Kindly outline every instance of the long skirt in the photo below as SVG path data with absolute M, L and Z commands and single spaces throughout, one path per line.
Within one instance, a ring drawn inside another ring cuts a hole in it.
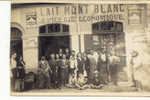
M 38 76 L 38 87 L 41 88 L 50 88 L 51 86 L 50 81 L 50 77 L 48 73 L 40 73 Z

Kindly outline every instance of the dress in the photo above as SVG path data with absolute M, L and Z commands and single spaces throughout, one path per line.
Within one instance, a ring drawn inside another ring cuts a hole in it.
M 49 66 L 48 61 L 44 60 L 46 61 L 41 61 L 39 62 L 38 73 L 38 87 L 41 88 L 50 88 L 51 84 L 50 83 L 50 74 L 51 70 Z

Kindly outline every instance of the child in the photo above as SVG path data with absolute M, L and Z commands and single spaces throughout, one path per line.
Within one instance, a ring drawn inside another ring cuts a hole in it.
M 83 90 L 89 88 L 89 85 L 87 84 L 88 80 L 88 78 L 83 75 L 85 74 L 79 73 L 79 76 L 77 80 L 76 87 L 81 90 Z
M 73 56 L 71 56 L 69 61 L 70 63 L 70 70 L 69 70 L 71 75 L 72 74 L 75 73 L 73 74 L 77 73 L 78 68 L 77 67 L 77 61 L 75 57 Z
M 95 74 L 91 84 L 90 85 L 91 88 L 96 89 L 100 89 L 104 86 L 100 83 L 102 83 L 99 77 L 99 72 L 97 70 L 94 72 Z
M 71 88 L 75 88 L 76 86 L 76 78 L 75 73 L 73 73 L 69 75 L 69 84 L 67 84 L 67 87 Z

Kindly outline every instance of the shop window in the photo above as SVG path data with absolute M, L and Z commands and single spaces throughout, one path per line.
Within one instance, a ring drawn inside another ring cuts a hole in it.
M 56 32 L 60 32 L 60 24 L 49 24 L 48 27 L 48 33 Z
M 40 29 L 40 33 L 46 33 L 46 26 L 41 26 Z
M 69 32 L 69 25 L 63 25 L 63 32 Z
M 123 24 L 121 22 L 111 21 L 104 21 L 102 22 L 94 23 L 92 26 L 93 33 L 97 33 L 95 34 L 100 33 L 113 32 L 123 32 Z
M 42 26 L 38 29 L 40 29 L 39 32 L 42 33 L 47 34 L 60 33 L 69 33 L 69 25 L 61 24 L 48 24 L 43 26 Z

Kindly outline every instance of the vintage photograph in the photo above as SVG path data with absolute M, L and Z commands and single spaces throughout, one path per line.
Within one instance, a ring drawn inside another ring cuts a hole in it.
M 71 95 L 88 96 L 106 96 L 108 95 L 113 96 L 113 92 L 117 96 L 145 96 L 144 93 L 149 95 L 150 89 L 150 13 L 150 3 L 136 3 L 134 4 L 116 3 L 59 3 L 50 2 L 44 3 L 32 2 L 24 3 L 12 2 L 11 7 L 11 22 L 10 45 L 10 77 L 11 95 L 18 96 L 26 96 L 30 95 L 45 96 L 43 95 L 54 96 L 61 95 L 67 96 Z M 136 93 L 141 93 L 140 95 L 136 95 Z

